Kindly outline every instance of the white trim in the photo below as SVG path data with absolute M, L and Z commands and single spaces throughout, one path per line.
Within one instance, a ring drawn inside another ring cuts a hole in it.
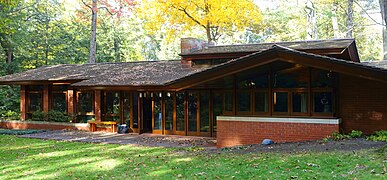
M 318 124 L 340 124 L 341 122 L 341 118 L 326 119 L 318 118 L 290 118 L 270 117 L 252 117 L 224 116 L 217 116 L 217 121 L 232 121 L 251 122 L 270 122 L 289 123 L 299 123 Z

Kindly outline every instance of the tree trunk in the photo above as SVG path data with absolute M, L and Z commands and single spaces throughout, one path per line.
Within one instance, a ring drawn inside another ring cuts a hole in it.
M 347 30 L 346 37 L 348 38 L 352 38 L 353 36 L 353 6 L 354 0 L 348 0 L 348 4 L 347 21 Z
M 91 8 L 92 14 L 91 30 L 90 45 L 89 62 L 90 63 L 95 63 L 96 61 L 96 34 L 97 16 L 97 10 L 98 12 L 97 4 L 97 0 L 92 0 L 92 10 Z
M 207 22 L 206 31 L 208 42 L 208 44 L 212 43 L 213 40 L 211 34 L 211 30 L 209 26 L 211 25 L 208 23 Z
M 6 53 L 7 61 L 6 61 L 8 64 L 12 62 L 14 57 L 13 52 L 11 48 L 10 48 L 5 51 Z
M 387 58 L 387 32 L 386 28 L 387 22 L 386 14 L 387 8 L 386 0 L 379 0 L 380 7 L 382 19 L 383 27 L 383 59 L 386 60 Z
M 120 56 L 121 58 L 120 47 L 120 41 L 119 39 L 115 37 L 114 40 L 114 50 L 115 58 L 115 62 L 121 62 Z
M 308 0 L 306 4 L 307 18 L 308 18 L 307 31 L 308 39 L 318 39 L 318 32 L 317 23 L 316 10 L 312 1 L 313 0 Z
M 332 27 L 334 35 L 334 38 L 338 38 L 340 37 L 339 26 L 338 28 L 337 12 L 337 3 L 334 2 L 333 4 L 333 8 L 332 12 L 333 14 L 331 20 L 332 18 Z

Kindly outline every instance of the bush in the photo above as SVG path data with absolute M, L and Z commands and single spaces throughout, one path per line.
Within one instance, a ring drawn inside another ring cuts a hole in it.
M 33 112 L 31 116 L 33 116 L 28 120 L 35 121 L 47 121 L 47 118 L 46 113 L 45 113 L 42 111 L 38 110 L 38 111 Z
M 47 117 L 48 121 L 57 122 L 69 122 L 69 118 L 68 115 L 62 112 L 58 111 L 50 111 L 47 113 Z
M 42 121 L 59 122 L 69 122 L 69 118 L 68 115 L 62 112 L 53 110 L 46 113 L 42 111 L 36 111 L 32 113 L 32 118 L 29 120 L 34 121 Z
M 350 134 L 348 135 L 352 138 L 360 138 L 362 136 L 363 132 L 362 131 L 352 130 Z
M 338 132 L 334 132 L 333 134 L 332 132 L 331 138 L 336 141 L 350 138 L 350 136 L 348 135 L 342 134 Z
M 387 131 L 383 130 L 379 131 L 377 131 L 372 135 L 367 138 L 367 140 L 378 141 L 387 141 Z
M 16 120 L 20 119 L 20 113 L 16 111 L 8 110 L 5 111 L 1 113 L 1 117 L 8 120 Z

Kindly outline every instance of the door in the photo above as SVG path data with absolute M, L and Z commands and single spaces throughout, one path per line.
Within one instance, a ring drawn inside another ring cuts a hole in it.
M 141 99 L 141 121 L 142 119 L 141 128 L 141 133 L 151 133 L 152 131 L 152 99 L 150 98 L 145 98 L 145 97 Z

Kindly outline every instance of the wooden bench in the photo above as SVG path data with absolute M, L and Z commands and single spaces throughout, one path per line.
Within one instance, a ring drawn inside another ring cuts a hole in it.
M 90 129 L 91 132 L 95 132 L 97 129 L 96 125 L 110 125 L 112 130 L 112 132 L 116 132 L 116 128 L 117 122 L 111 121 L 103 121 L 99 122 L 93 121 L 88 121 L 88 122 Z

